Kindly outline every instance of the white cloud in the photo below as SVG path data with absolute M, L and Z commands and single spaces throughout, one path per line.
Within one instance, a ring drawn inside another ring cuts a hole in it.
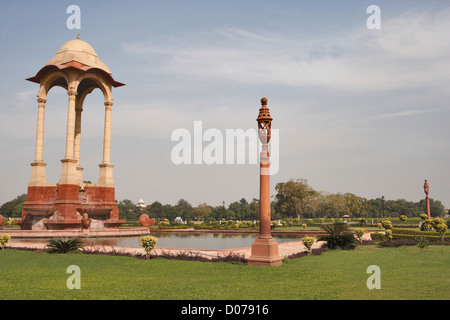
M 425 109 L 421 109 L 405 110 L 407 111 L 389 113 L 381 114 L 373 116 L 372 119 L 377 120 L 387 119 L 404 117 L 411 116 L 428 113 L 433 112 L 438 112 L 443 110 L 439 108 L 433 109 L 429 109 L 423 108 Z
M 447 34 L 450 29 L 450 10 L 435 14 L 421 12 L 408 13 L 388 21 L 383 21 L 382 30 L 359 29 L 334 39 L 322 39 L 314 41 L 304 41 L 292 35 L 250 31 L 237 28 L 226 28 L 197 35 L 188 35 L 177 41 L 173 39 L 162 43 L 146 42 L 123 44 L 125 51 L 154 59 L 156 55 L 162 60 L 161 71 L 193 77 L 231 81 L 244 84 L 267 84 L 297 87 L 317 86 L 352 91 L 366 90 L 373 91 L 412 88 L 443 83 L 449 83 L 450 75 L 447 71 L 450 67 L 448 56 L 450 49 L 450 39 Z

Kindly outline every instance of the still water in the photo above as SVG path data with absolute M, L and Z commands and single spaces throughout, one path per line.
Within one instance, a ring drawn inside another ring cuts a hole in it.
M 250 247 L 258 235 L 256 234 L 238 234 L 216 233 L 150 233 L 158 239 L 157 248 L 169 248 L 192 249 L 203 249 L 220 250 L 246 247 Z M 81 238 L 82 242 L 87 245 L 112 245 L 117 246 L 140 247 L 140 236 L 137 237 Z M 300 235 L 273 235 L 273 238 L 279 243 L 294 241 L 301 241 Z M 20 241 L 46 242 L 49 240 L 43 239 L 38 239 L 28 240 L 22 239 Z

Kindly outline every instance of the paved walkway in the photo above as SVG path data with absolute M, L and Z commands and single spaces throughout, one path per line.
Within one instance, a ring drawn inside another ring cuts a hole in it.
M 164 252 L 173 254 L 182 253 L 188 253 L 197 254 L 203 257 L 210 258 L 214 258 L 218 256 L 226 256 L 231 252 L 238 254 L 243 255 L 247 258 L 251 256 L 251 247 L 244 247 L 242 248 L 220 250 L 196 249 L 172 248 L 155 248 L 152 252 L 156 254 L 160 254 Z M 145 254 L 144 248 L 140 247 L 110 246 L 88 245 L 83 247 L 88 250 L 103 252 L 118 253 L 124 253 L 133 255 L 140 254 Z M 306 248 L 301 241 L 295 241 L 291 242 L 279 243 L 279 254 L 283 257 L 296 253 L 305 251 Z M 46 243 L 23 242 L 19 241 L 10 241 L 5 248 L 18 249 L 42 250 L 45 249 Z M 313 245 L 313 248 L 318 248 L 322 244 L 318 242 Z
M 218 256 L 226 256 L 231 252 L 243 255 L 247 258 L 249 258 L 251 254 L 251 247 L 240 248 L 221 250 L 190 249 L 172 248 L 156 248 L 152 251 L 156 254 L 160 254 L 164 252 L 175 254 L 180 253 L 188 253 L 197 254 L 203 257 L 210 258 L 214 258 Z M 89 245 L 83 248 L 96 252 L 123 253 L 135 255 L 138 254 L 145 254 L 144 248 L 139 247 L 107 246 Z M 284 257 L 297 253 L 306 251 L 306 248 L 301 241 L 293 241 L 289 242 L 279 243 L 279 256 Z M 41 250 L 45 249 L 46 243 L 10 241 L 6 247 L 6 248 L 17 249 L 34 249 Z M 323 242 L 316 242 L 312 248 L 320 248 Z M 363 239 L 370 239 L 370 233 L 366 233 L 363 237 Z

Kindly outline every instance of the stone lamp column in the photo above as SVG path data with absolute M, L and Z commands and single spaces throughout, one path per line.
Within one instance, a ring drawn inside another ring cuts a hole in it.
M 424 187 L 424 191 L 426 195 L 426 212 L 428 219 L 431 219 L 430 208 L 429 193 L 429 186 L 427 182 L 427 180 L 425 180 Z
M 261 98 L 261 106 L 257 120 L 258 124 L 259 137 L 262 144 L 262 150 L 260 154 L 260 232 L 258 237 L 252 245 L 251 251 L 251 255 L 248 260 L 248 264 L 252 266 L 278 266 L 282 264 L 282 259 L 279 255 L 278 250 L 278 243 L 272 238 L 271 233 L 270 193 L 270 155 L 268 151 L 268 146 L 271 136 L 271 124 L 272 120 L 269 109 L 267 106 L 267 98 Z

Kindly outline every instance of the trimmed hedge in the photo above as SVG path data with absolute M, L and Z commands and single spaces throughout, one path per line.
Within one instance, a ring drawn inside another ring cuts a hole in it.
M 372 240 L 375 241 L 384 241 L 385 239 L 385 237 L 383 233 L 375 232 L 370 234 Z
M 441 241 L 440 233 L 436 232 L 427 232 L 423 231 L 407 230 L 394 229 L 392 230 L 393 234 L 393 239 L 398 240 L 408 240 L 412 239 L 414 240 L 416 236 L 421 236 L 429 240 L 430 241 Z M 446 241 L 450 241 L 450 234 L 446 233 L 443 240 Z

